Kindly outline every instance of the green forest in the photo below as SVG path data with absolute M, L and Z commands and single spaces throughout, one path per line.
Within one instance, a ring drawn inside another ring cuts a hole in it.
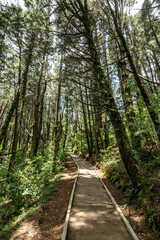
M 8 232 L 12 231 L 15 220 L 24 213 L 32 215 L 34 207 L 40 204 L 45 205 L 49 198 L 49 194 L 59 188 L 62 171 L 67 167 L 68 151 L 72 151 L 101 169 L 110 182 L 123 192 L 128 198 L 130 203 L 134 203 L 139 211 L 143 209 L 148 226 L 154 234 L 160 234 L 160 73 L 160 0 L 144 0 L 141 8 L 134 14 L 130 14 L 136 0 L 25 0 L 18 3 L 5 3 L 0 0 L 0 239 L 7 239 Z

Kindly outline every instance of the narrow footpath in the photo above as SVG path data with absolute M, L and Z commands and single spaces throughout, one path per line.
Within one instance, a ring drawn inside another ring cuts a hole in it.
M 83 160 L 76 155 L 72 153 L 70 153 L 71 156 L 78 165 L 79 167 L 79 175 L 75 192 L 69 223 L 68 229 L 67 240 L 132 240 L 132 239 L 125 227 L 118 213 L 115 209 L 110 199 L 97 176 L 94 168 L 90 166 L 87 162 Z

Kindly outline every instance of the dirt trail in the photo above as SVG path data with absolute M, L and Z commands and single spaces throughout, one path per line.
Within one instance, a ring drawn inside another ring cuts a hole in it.
M 109 240 L 130 240 L 132 239 L 126 229 L 122 221 L 111 202 L 111 201 L 106 192 L 103 188 L 102 185 L 97 177 L 96 173 L 92 167 L 86 162 L 73 153 L 69 153 L 72 157 L 77 163 L 79 166 L 80 171 L 79 172 L 79 176 L 75 193 L 69 224 L 68 232 L 67 236 L 67 240 L 104 240 L 102 239 Z

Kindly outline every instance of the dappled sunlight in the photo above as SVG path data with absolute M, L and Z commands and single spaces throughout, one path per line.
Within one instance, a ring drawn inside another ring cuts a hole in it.
M 99 240 L 99 239 L 103 240 L 132 240 L 128 233 L 118 213 L 115 209 L 110 199 L 99 180 L 95 171 L 92 167 L 90 167 L 88 163 L 76 157 L 75 160 L 79 166 L 79 176 L 78 180 L 73 204 L 70 218 L 69 223 L 69 227 L 68 236 L 67 240 L 88 240 L 92 239 Z
M 92 206 L 91 204 L 90 208 L 83 205 L 83 206 L 76 208 L 73 209 L 75 210 L 72 219 L 71 217 L 71 221 L 74 225 L 73 224 L 73 228 L 78 226 L 81 227 L 82 225 L 86 227 L 94 222 L 96 222 L 97 226 L 100 224 L 106 224 L 106 219 L 109 221 L 117 221 L 117 225 L 119 220 L 121 224 L 121 220 L 117 212 L 116 213 L 112 207 L 109 212 L 108 211 L 104 206 L 97 204 L 97 206 Z M 76 222 L 78 217 L 80 221 Z M 106 216 L 106 211 L 110 214 L 107 214 Z
M 35 222 L 35 221 L 30 222 L 28 221 L 24 221 L 21 225 L 20 229 L 19 231 L 14 233 L 11 237 L 10 240 L 29 239 L 27 238 L 32 239 L 38 235 L 39 237 L 43 237 L 41 235 L 40 229 Z
M 14 240 L 60 240 L 66 213 L 68 218 L 73 204 L 72 218 L 75 226 L 80 226 L 70 240 L 130 240 L 119 217 L 111 205 L 110 199 L 125 224 L 125 219 L 118 205 L 135 205 L 137 213 L 132 219 L 127 215 L 139 235 L 136 228 L 141 221 L 141 210 L 146 217 L 141 232 L 146 234 L 148 238 L 139 238 L 143 240 L 151 240 L 150 235 L 151 230 L 156 240 L 160 238 L 160 61 L 160 0 L 45 0 L 0 0 L 0 142 L 0 240 L 9 240 L 11 235 L 21 226 L 22 228 Z M 104 176 L 98 174 L 98 169 L 103 172 Z M 64 231 L 66 235 L 67 229 L 65 224 Z M 40 210 L 35 209 L 39 204 Z M 71 161 L 71 168 L 67 161 Z M 68 168 L 71 173 L 65 172 Z M 90 237 L 86 234 L 88 229 Z M 20 225 L 24 221 L 26 225 Z M 79 156 L 85 159 L 84 162 Z M 145 229 L 149 232 L 148 236 Z
M 95 176 L 89 175 L 88 173 L 84 174 L 81 174 L 80 172 L 79 176 L 81 176 L 83 178 L 89 178 L 93 179 L 94 178 L 98 178 Z

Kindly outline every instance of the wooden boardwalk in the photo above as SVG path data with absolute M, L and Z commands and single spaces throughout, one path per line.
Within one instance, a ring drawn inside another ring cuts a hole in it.
M 103 187 L 96 174 L 95 170 L 85 161 L 80 158 L 72 153 L 70 154 L 79 167 L 79 175 L 75 192 L 69 223 L 68 229 L 67 240 L 130 240 L 132 239 L 127 230 L 120 217 L 118 213 L 115 209 L 109 197 Z

